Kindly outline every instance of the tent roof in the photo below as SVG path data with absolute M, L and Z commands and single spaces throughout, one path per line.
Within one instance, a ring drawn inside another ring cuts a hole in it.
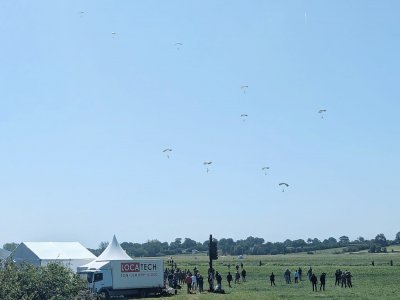
M 76 259 L 94 259 L 97 257 L 78 242 L 24 242 L 23 244 L 28 248 L 40 259 Z
M 8 257 L 11 253 L 10 251 L 3 249 L 0 248 L 0 259 L 4 259 Z
M 122 249 L 114 234 L 112 242 L 107 246 L 107 247 L 101 254 L 101 255 L 97 257 L 96 261 L 100 261 L 121 260 L 132 260 L 132 258 Z
M 98 261 L 94 260 L 94 261 L 88 263 L 84 265 L 80 266 L 77 268 L 78 272 L 88 270 L 96 270 L 100 269 L 106 265 L 109 264 L 109 261 Z

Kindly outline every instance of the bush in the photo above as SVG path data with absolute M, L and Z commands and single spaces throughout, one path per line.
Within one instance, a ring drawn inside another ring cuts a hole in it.
M 28 264 L 22 265 L 18 265 L 12 262 L 6 261 L 0 267 L 0 299 L 5 300 L 13 300 L 17 299 L 36 300 L 46 299 L 53 300 L 68 300 L 76 298 L 80 292 L 84 291 L 86 283 L 76 274 L 66 267 L 60 264 L 52 263 L 44 267 L 36 267 Z M 86 297 L 80 299 L 88 299 Z

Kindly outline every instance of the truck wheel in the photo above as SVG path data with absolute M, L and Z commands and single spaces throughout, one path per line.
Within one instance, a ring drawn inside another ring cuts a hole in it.
M 145 290 L 141 290 L 140 293 L 140 298 L 146 298 L 147 296 L 147 291 Z
M 98 299 L 101 300 L 109 300 L 110 298 L 109 292 L 106 290 L 104 290 L 100 292 L 99 295 Z

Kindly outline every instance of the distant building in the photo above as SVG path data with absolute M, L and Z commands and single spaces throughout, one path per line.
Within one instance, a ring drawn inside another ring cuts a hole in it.
M 36 266 L 46 266 L 47 264 L 55 262 L 60 263 L 68 267 L 75 272 L 77 271 L 77 267 L 93 261 L 97 257 L 86 248 L 78 242 L 23 242 L 12 252 L 10 257 L 17 263 L 29 263 Z

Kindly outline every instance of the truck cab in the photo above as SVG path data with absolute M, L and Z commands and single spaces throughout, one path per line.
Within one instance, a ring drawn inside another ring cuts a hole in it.
M 103 293 L 108 294 L 108 291 L 108 290 L 112 289 L 112 279 L 111 270 L 97 270 L 93 271 L 89 271 L 81 272 L 80 274 L 81 278 L 87 281 L 87 287 L 90 292 L 98 294 Z

